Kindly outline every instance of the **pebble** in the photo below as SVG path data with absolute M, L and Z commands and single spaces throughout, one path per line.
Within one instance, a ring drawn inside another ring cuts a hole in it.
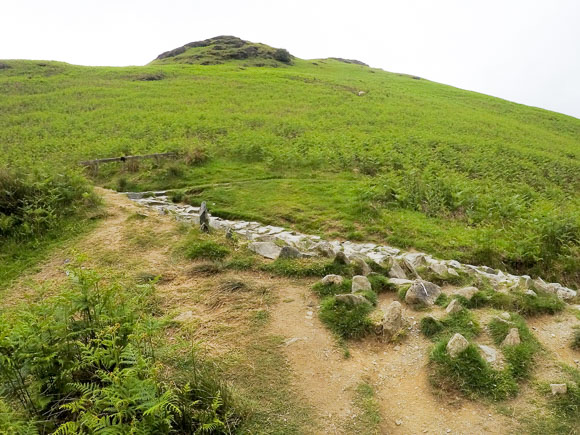
M 397 427 L 398 426 L 402 425 L 403 421 L 399 419 L 397 419 L 395 423 L 396 423 Z

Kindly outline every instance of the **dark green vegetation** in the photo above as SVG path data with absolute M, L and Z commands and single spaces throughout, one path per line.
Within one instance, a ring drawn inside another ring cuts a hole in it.
M 538 290 L 535 290 L 537 296 L 527 295 L 522 291 L 514 291 L 507 293 L 498 292 L 488 288 L 484 288 L 468 300 L 460 296 L 454 296 L 460 300 L 463 306 L 470 308 L 478 308 L 488 306 L 498 309 L 517 312 L 525 316 L 530 316 L 544 314 L 554 314 L 563 310 L 566 305 L 563 301 L 559 299 L 556 295 Z
M 576 350 L 580 350 L 580 326 L 576 326 L 578 327 L 575 327 L 572 334 L 572 338 L 571 347 Z
M 92 433 L 103 431 L 114 433 L 176 433 L 225 432 L 237 428 L 242 418 L 233 395 L 201 361 L 190 361 L 187 380 L 165 379 L 156 364 L 163 362 L 163 347 L 159 333 L 169 325 L 155 315 L 157 311 L 154 289 L 151 285 L 141 285 L 134 289 L 126 289 L 114 284 L 105 284 L 95 273 L 77 268 L 70 270 L 73 286 L 60 295 L 16 312 L 5 313 L 0 324 L 0 407 L 9 412 L 0 417 L 0 433 L 16 433 L 27 428 L 31 434 L 35 428 L 39 433 Z
M 506 366 L 503 370 L 494 369 L 482 358 L 477 347 L 473 344 L 455 358 L 450 357 L 446 350 L 446 346 L 453 332 L 458 332 L 468 338 L 476 335 L 480 332 L 477 324 L 469 325 L 464 310 L 441 321 L 433 320 L 421 321 L 421 328 L 424 334 L 430 337 L 442 337 L 435 345 L 430 355 L 432 369 L 431 380 L 437 387 L 448 390 L 458 390 L 470 397 L 481 397 L 496 400 L 503 400 L 516 395 L 518 391 L 518 382 L 529 378 L 533 364 L 534 355 L 540 348 L 539 344 L 529 331 L 524 319 L 516 314 L 511 314 L 511 321 L 503 321 L 499 319 L 493 319 L 488 326 L 489 331 L 495 343 L 499 346 L 503 341 L 511 328 L 517 328 L 520 335 L 521 343 L 513 346 L 502 346 L 501 350 L 505 358 Z
M 338 336 L 342 338 L 360 338 L 366 335 L 370 330 L 371 326 L 371 322 L 368 316 L 373 309 L 372 303 L 354 305 L 336 300 L 336 298 L 331 296 L 322 300 L 319 315 L 321 320 Z
M 2 61 L 8 68 L 0 69 L 0 153 L 4 164 L 13 167 L 73 167 L 78 161 L 92 158 L 155 152 L 201 150 L 205 159 L 139 163 L 138 167 L 122 164 L 103 166 L 93 175 L 98 183 L 121 189 L 181 188 L 186 201 L 208 200 L 212 211 L 286 225 L 308 232 L 394 244 L 465 262 L 536 274 L 577 287 L 580 282 L 580 146 L 580 120 L 403 75 L 329 59 L 285 62 L 283 53 L 259 44 L 243 44 L 228 38 L 195 45 L 141 68 L 79 67 L 56 62 Z M 246 58 L 239 52 L 247 49 L 260 55 Z M 207 63 L 225 62 L 219 65 L 188 65 L 180 62 Z

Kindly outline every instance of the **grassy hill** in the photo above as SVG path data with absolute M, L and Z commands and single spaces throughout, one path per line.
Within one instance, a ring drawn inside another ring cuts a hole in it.
M 438 256 L 536 274 L 576 287 L 580 284 L 580 120 L 574 118 L 435 83 L 418 77 L 392 73 L 343 60 L 329 59 L 305 60 L 291 57 L 288 62 L 275 59 L 280 50 L 227 37 L 194 43 L 163 54 L 144 67 L 81 67 L 57 62 L 4 60 L 0 72 L 0 164 L 25 171 L 73 168 L 83 159 L 176 150 L 182 152 L 185 158 L 164 163 L 142 163 L 140 167 L 105 165 L 92 175 L 97 183 L 122 190 L 181 189 L 175 197 L 193 203 L 208 200 L 213 212 L 281 224 L 307 232 L 357 240 L 376 241 L 426 251 Z

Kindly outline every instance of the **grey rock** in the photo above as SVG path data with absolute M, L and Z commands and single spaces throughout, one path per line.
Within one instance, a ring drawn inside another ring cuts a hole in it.
M 388 275 L 390 278 L 403 279 L 407 279 L 407 276 L 397 260 L 393 258 L 391 258 L 391 263 Z
M 459 277 L 459 273 L 454 269 L 452 268 L 448 268 L 447 271 L 448 275 L 452 276 Z
M 573 299 L 577 296 L 577 292 L 574 290 L 568 288 L 562 287 L 557 290 L 557 296 L 561 299 L 566 301 L 569 300 Z
M 445 264 L 438 262 L 429 265 L 429 269 L 435 273 L 437 275 L 442 278 L 446 277 L 448 274 L 447 267 Z
M 357 275 L 352 278 L 352 293 L 358 292 L 359 291 L 363 291 L 372 290 L 371 284 L 367 277 L 361 275 Z
M 567 393 L 567 384 L 550 384 L 552 395 L 562 395 Z
M 411 280 L 405 279 L 391 278 L 390 277 L 389 282 L 398 286 L 410 285 L 414 282 Z
M 357 305 L 366 304 L 370 304 L 370 302 L 363 296 L 359 294 L 355 294 L 352 293 L 348 294 L 340 294 L 335 296 L 336 300 L 342 302 L 346 304 L 355 306 Z
M 333 284 L 335 285 L 339 285 L 343 283 L 344 279 L 342 276 L 338 275 L 330 274 L 332 275 L 326 275 L 321 281 L 322 284 L 327 285 Z
M 511 320 L 511 315 L 507 312 L 502 312 L 500 315 L 501 318 L 505 320 Z
M 520 331 L 516 328 L 511 328 L 502 343 L 502 346 L 510 346 L 519 345 L 521 342 L 519 332 Z
M 360 256 L 351 256 L 350 259 L 351 263 L 359 267 L 361 272 L 361 273 L 366 276 L 370 274 L 372 270 L 369 266 L 365 260 L 365 259 Z
M 529 289 L 525 291 L 524 294 L 530 296 L 537 297 L 537 293 L 534 291 L 530 289 Z
M 459 289 L 454 293 L 456 294 L 463 297 L 468 300 L 471 300 L 474 295 L 480 291 L 475 287 L 472 286 L 468 287 L 464 287 L 460 289 Z
M 382 326 L 383 336 L 386 336 L 388 338 L 392 337 L 400 331 L 403 326 L 402 305 L 397 301 L 393 301 L 387 308 L 383 317 L 382 322 Z
M 424 305 L 429 306 L 433 305 L 438 296 L 442 293 L 440 287 L 433 283 L 427 281 L 417 280 L 413 282 L 413 283 L 406 293 L 405 300 L 408 304 L 415 305 Z
M 209 232 L 209 216 L 206 203 L 207 202 L 203 201 L 200 208 L 199 218 L 200 226 L 200 230 L 203 232 Z
M 478 345 L 478 346 L 481 351 L 483 358 L 489 363 L 495 363 L 497 359 L 497 352 L 494 348 L 484 345 Z
M 447 314 L 452 314 L 461 311 L 463 308 L 460 303 L 457 299 L 453 299 L 449 304 L 445 310 Z
M 257 254 L 270 259 L 277 259 L 282 249 L 273 242 L 253 242 L 248 245 L 248 249 L 249 249 Z
M 458 333 L 456 333 L 449 341 L 446 347 L 448 354 L 453 358 L 457 357 L 461 353 L 466 350 L 469 344 L 465 337 Z
M 289 246 L 283 246 L 280 251 L 278 258 L 285 259 L 291 259 L 300 258 L 301 254 L 299 250 L 293 247 Z
M 350 262 L 344 251 L 340 251 L 336 253 L 334 260 L 337 263 L 341 264 L 348 265 Z
M 335 256 L 335 251 L 331 244 L 327 242 L 319 242 L 319 243 L 315 245 L 314 250 L 322 256 L 324 257 L 331 258 Z

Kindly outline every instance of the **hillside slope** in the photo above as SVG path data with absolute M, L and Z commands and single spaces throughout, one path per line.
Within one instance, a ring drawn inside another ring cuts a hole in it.
M 219 59 L 209 44 L 158 59 L 148 66 L 119 68 L 74 66 L 61 63 L 6 60 L 0 72 L 0 150 L 4 164 L 18 168 L 74 166 L 83 159 L 174 150 L 185 152 L 187 159 L 165 163 L 143 163 L 139 168 L 124 166 L 101 167 L 95 181 L 121 190 L 182 189 L 175 197 L 193 203 L 209 199 L 212 211 L 289 226 L 334 237 L 384 242 L 406 248 L 413 247 L 439 256 L 541 275 L 577 287 L 580 281 L 580 120 L 574 118 L 431 82 L 427 80 L 332 59 L 308 60 L 293 58 L 291 65 L 269 58 L 276 50 L 263 46 L 258 57 Z M 198 63 L 224 63 L 213 65 L 190 65 L 192 52 Z

